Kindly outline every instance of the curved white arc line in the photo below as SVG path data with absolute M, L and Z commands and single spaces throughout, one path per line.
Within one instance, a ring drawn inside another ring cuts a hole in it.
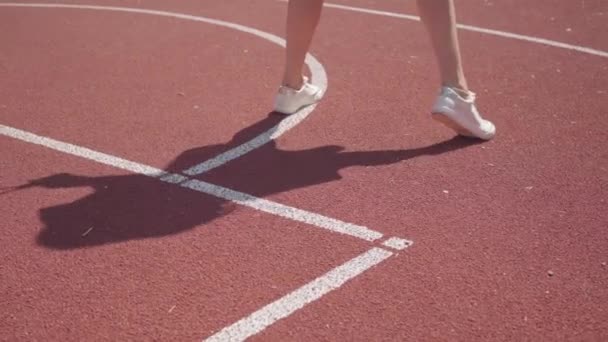
M 233 29 L 258 36 L 284 48 L 286 44 L 284 39 L 272 34 L 242 25 L 210 18 L 166 11 L 125 7 L 91 5 L 69 4 L 31 3 L 0 3 L 2 7 L 58 8 L 99 10 L 148 14 L 209 23 Z M 206 161 L 186 169 L 185 173 L 192 176 L 211 170 L 254 150 L 279 137 L 302 122 L 316 107 L 316 104 L 303 109 L 292 115 L 288 116 L 276 125 L 260 135 L 245 143 Z M 311 54 L 307 54 L 305 62 L 311 71 L 311 80 L 325 92 L 328 84 L 326 72 L 321 63 Z
M 248 141 L 213 158 L 184 170 L 183 173 L 192 176 L 199 175 L 225 164 L 232 160 L 236 159 L 250 152 L 279 137 L 300 123 L 316 108 L 316 104 L 302 109 L 296 113 L 288 116 L 276 125 L 260 135 Z M 311 71 L 312 77 L 312 81 L 323 89 L 327 89 L 327 77 L 323 67 L 312 55 L 308 54 L 306 59 L 306 63 Z
M 530 36 L 497 30 L 484 28 L 470 25 L 457 24 L 457 28 L 464 30 L 518 40 L 565 49 L 602 57 L 608 58 L 608 52 L 587 47 L 580 46 L 561 42 L 542 38 Z M 417 16 L 379 10 L 335 4 L 331 3 L 325 3 L 324 7 L 332 8 L 362 13 L 409 20 L 416 21 L 420 21 L 420 17 Z M 286 2 L 286 0 L 277 0 L 281 2 Z

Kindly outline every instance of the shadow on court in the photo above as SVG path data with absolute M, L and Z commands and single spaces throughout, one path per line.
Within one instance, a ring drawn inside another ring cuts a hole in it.
M 234 203 L 161 181 L 155 178 L 136 174 L 93 177 L 62 173 L 31 181 L 20 188 L 36 186 L 53 189 L 79 187 L 88 187 L 93 189 L 92 193 L 75 201 L 40 209 L 39 214 L 44 226 L 37 238 L 38 244 L 53 249 L 69 249 L 94 246 L 136 239 L 154 238 L 180 233 L 228 214 L 238 207 Z M 263 168 L 259 173 L 267 175 L 249 183 L 247 191 L 259 197 L 341 179 L 339 170 L 353 166 L 373 166 L 397 163 L 420 156 L 442 154 L 479 143 L 475 140 L 457 137 L 426 147 L 412 149 L 347 152 L 340 146 L 327 146 L 295 151 L 279 150 L 274 140 L 255 151 L 256 164 Z M 164 169 L 169 172 L 176 173 L 242 144 L 279 123 L 283 116 L 271 113 L 266 118 L 238 132 L 229 143 L 194 148 L 183 152 Z M 251 177 L 237 171 L 223 172 L 221 167 L 211 171 L 214 179 L 222 179 L 229 183 L 229 177 Z

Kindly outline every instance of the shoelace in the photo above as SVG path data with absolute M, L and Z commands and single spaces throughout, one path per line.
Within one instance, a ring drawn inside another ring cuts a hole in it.
M 460 88 L 452 87 L 448 87 L 446 86 L 445 88 L 449 89 L 455 93 L 458 97 L 467 102 L 471 103 L 475 102 L 476 97 L 476 93 L 473 92 L 469 90 L 468 91 Z M 462 96 L 459 92 L 466 93 L 467 97 L 466 98 Z

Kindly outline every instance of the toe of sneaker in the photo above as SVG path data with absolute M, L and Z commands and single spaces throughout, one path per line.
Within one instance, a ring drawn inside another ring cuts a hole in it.
M 491 122 L 487 120 L 484 120 L 482 127 L 482 133 L 479 137 L 485 140 L 489 140 L 493 138 L 496 134 L 496 129 L 495 125 Z

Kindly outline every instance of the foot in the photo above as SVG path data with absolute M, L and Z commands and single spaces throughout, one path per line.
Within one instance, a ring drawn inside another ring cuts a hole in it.
M 491 140 L 495 135 L 496 129 L 493 123 L 487 120 L 483 119 L 477 110 L 474 103 L 475 99 L 475 94 L 470 91 L 468 97 L 464 98 L 451 88 L 447 87 L 442 87 L 441 93 L 437 99 L 432 109 L 432 117 L 458 133 L 458 134 L 469 137 L 473 137 L 485 140 Z
M 274 111 L 285 114 L 293 114 L 303 108 L 318 102 L 322 98 L 323 94 L 322 90 L 318 87 L 308 82 L 308 79 L 304 76 L 302 88 L 296 89 L 283 85 L 279 89 L 274 102 Z

